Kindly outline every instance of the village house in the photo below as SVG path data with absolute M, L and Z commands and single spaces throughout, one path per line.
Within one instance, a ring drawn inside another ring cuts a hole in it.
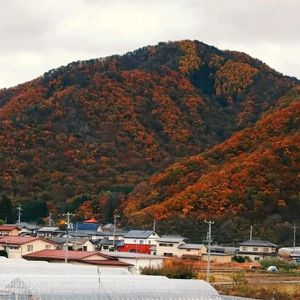
M 4 225 L 0 225 L 0 236 L 17 236 L 19 235 L 20 229 L 15 225 L 11 225 L 8 224 Z
M 65 232 L 66 231 L 60 230 L 60 228 L 56 226 L 46 226 L 37 230 L 37 236 L 39 237 L 48 238 L 52 239 L 53 237 L 62 236 Z
M 0 238 L 0 250 L 5 251 L 7 255 L 8 258 L 22 258 L 23 255 L 36 251 L 38 251 L 44 249 L 56 249 L 57 245 L 55 242 L 44 239 L 43 238 L 27 236 L 23 237 L 13 236 L 8 236 L 6 237 Z
M 22 236 L 30 235 L 31 236 L 36 236 L 37 232 L 37 230 L 41 228 L 41 227 L 37 225 L 24 222 L 20 222 L 22 223 L 18 223 L 17 226 L 20 230 L 19 235 Z
M 65 237 L 55 237 L 51 239 L 59 245 L 58 249 L 65 249 L 65 247 L 68 243 L 68 249 L 72 250 L 85 251 L 95 251 L 96 249 L 95 245 L 92 240 L 90 240 L 87 238 L 80 238 L 68 237 L 68 238 L 64 236 Z
M 133 274 L 140 274 L 142 268 L 149 267 L 158 268 L 163 267 L 164 261 L 165 258 L 161 256 L 145 254 L 141 253 L 127 252 L 110 252 L 109 255 L 116 258 L 120 261 L 130 264 L 131 266 L 128 270 Z
M 194 244 L 186 243 L 187 239 L 179 235 L 165 235 L 158 239 L 157 238 L 156 254 L 161 256 L 170 257 L 192 258 L 196 258 L 198 259 L 207 251 L 206 247 L 202 244 Z
M 221 246 L 217 245 L 213 245 L 211 246 L 210 247 L 210 261 L 214 262 L 215 263 L 227 263 L 231 262 L 233 257 L 238 253 L 239 248 L 233 247 Z M 202 261 L 207 261 L 208 259 L 208 251 L 207 252 L 202 254 Z M 206 246 L 207 250 L 208 250 L 208 246 Z
M 250 240 L 240 243 L 240 245 L 238 255 L 239 255 L 245 258 L 250 259 L 253 261 L 259 261 L 269 256 L 276 256 L 278 247 L 277 245 L 265 240 Z
M 160 238 L 158 234 L 151 230 L 146 231 L 142 230 L 131 230 L 124 234 L 124 244 L 118 245 L 117 246 L 117 251 L 122 252 L 133 252 L 138 253 L 151 254 L 151 247 L 156 244 L 157 239 Z

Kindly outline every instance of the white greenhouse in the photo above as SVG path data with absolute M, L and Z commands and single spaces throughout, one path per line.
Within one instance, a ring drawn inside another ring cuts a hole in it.
M 121 269 L 100 269 L 94 266 L 87 266 L 41 262 L 31 262 L 23 260 L 17 260 L 0 258 L 0 299 L 7 300 L 54 300 L 58 299 L 65 300 L 96 300 L 100 299 L 111 300 L 134 300 L 141 299 L 148 300 L 152 299 L 159 300 L 186 300 L 191 299 L 195 300 L 206 299 L 239 299 L 234 297 L 226 297 L 220 296 L 216 290 L 210 285 L 204 281 L 195 280 L 170 279 L 160 276 L 152 276 L 132 275 Z

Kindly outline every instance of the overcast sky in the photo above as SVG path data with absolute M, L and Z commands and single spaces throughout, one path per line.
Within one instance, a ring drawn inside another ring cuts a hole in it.
M 219 48 L 243 51 L 261 60 L 282 73 L 300 78 L 300 0 L 151 0 L 21 0 L 0 0 L 0 88 L 12 86 L 32 79 L 49 70 L 76 60 L 81 60 L 100 57 L 115 54 L 121 54 L 149 44 L 156 44 L 161 41 L 188 39 L 196 39 Z

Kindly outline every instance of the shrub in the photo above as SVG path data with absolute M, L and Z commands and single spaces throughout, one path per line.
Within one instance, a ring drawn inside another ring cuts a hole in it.
M 297 267 L 296 263 L 291 262 L 281 259 L 273 257 L 275 258 L 271 258 L 266 258 L 260 261 L 261 266 L 265 269 L 266 269 L 270 266 L 275 266 L 280 270 L 284 270 L 286 271 L 297 268 Z
M 147 267 L 141 268 L 141 274 L 146 275 L 167 276 L 165 277 L 171 278 L 184 279 L 188 279 L 197 278 L 197 272 L 194 267 L 190 265 L 185 264 L 183 265 L 179 265 L 177 266 L 173 265 L 169 265 L 162 267 Z
M 245 258 L 244 257 L 235 255 L 232 259 L 232 261 L 234 261 L 240 263 L 244 263 L 245 262 Z

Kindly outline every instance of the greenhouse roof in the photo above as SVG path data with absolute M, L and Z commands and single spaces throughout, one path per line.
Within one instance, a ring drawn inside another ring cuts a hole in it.
M 204 281 L 198 280 L 192 280 L 170 279 L 160 276 L 132 275 L 122 269 L 108 269 L 91 266 L 86 266 L 41 262 L 30 262 L 22 260 L 0 258 L 0 299 L 12 299 L 27 300 L 31 299 L 40 300 L 54 300 L 58 299 L 65 300 L 97 300 L 101 299 L 114 300 L 132 300 L 145 299 L 149 300 L 153 299 L 158 300 L 174 300 L 178 299 L 183 300 L 191 299 L 196 300 L 207 299 L 223 299 L 213 287 Z M 231 297 L 225 299 L 236 299 Z

